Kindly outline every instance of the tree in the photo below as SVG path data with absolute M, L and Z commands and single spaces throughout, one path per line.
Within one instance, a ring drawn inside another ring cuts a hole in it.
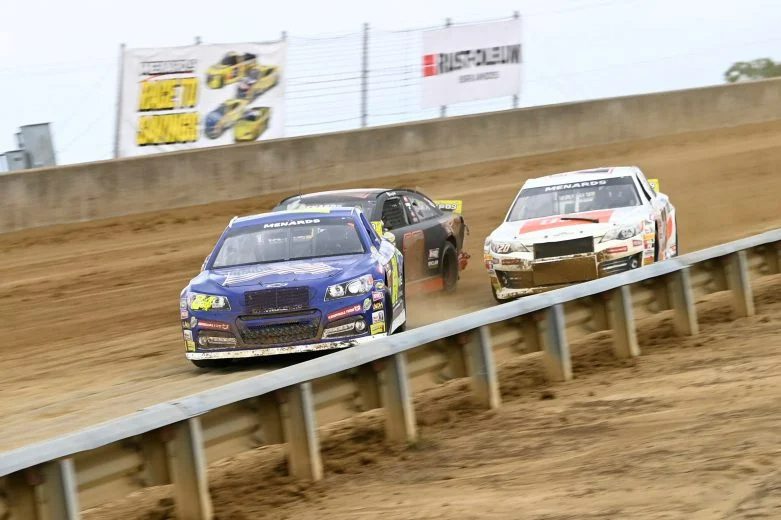
M 733 83 L 741 81 L 746 81 L 764 79 L 776 77 L 781 77 L 781 62 L 775 62 L 769 58 L 762 58 L 747 62 L 736 62 L 724 73 L 724 77 L 727 82 Z

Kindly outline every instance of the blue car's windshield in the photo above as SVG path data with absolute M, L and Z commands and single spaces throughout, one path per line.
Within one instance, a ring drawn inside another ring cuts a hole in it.
M 260 263 L 308 259 L 342 255 L 363 254 L 365 249 L 352 219 L 344 217 L 326 217 L 322 218 L 292 219 L 287 221 L 261 224 L 256 226 L 232 229 L 216 254 L 212 268 L 221 268 Z

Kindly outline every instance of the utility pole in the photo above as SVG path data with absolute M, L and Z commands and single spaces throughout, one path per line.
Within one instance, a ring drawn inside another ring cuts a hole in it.
M 446 105 L 441 105 L 440 108 L 440 117 L 443 117 L 442 118 L 446 117 L 447 107 Z M 445 22 L 445 28 L 449 28 L 452 24 L 452 20 L 448 17 Z
M 364 22 L 363 27 L 362 58 L 361 94 L 361 128 L 366 127 L 368 123 L 368 76 L 369 72 L 368 68 L 369 50 L 369 24 Z

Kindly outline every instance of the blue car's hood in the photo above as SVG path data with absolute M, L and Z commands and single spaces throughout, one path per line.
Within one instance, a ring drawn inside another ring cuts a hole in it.
M 349 255 L 319 259 L 269 263 L 233 268 L 221 268 L 212 270 L 208 274 L 208 279 L 224 287 L 233 287 L 287 283 L 298 281 L 307 281 L 337 277 L 352 266 L 363 259 L 363 255 Z

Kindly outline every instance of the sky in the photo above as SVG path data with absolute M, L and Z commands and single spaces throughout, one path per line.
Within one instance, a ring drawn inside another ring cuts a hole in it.
M 315 59 L 322 59 L 324 48 L 334 52 L 331 58 L 336 67 L 359 68 L 360 31 L 365 21 L 371 25 L 371 44 L 379 57 L 369 67 L 378 72 L 378 86 L 395 84 L 400 88 L 380 88 L 370 96 L 370 124 L 384 124 L 438 116 L 438 111 L 419 110 L 417 96 L 400 87 L 405 83 L 393 76 L 391 58 L 420 34 L 388 31 L 441 26 L 448 17 L 455 23 L 510 17 L 517 10 L 523 19 L 524 60 L 520 107 L 720 84 L 723 72 L 735 61 L 769 57 L 781 60 L 781 2 L 776 0 L 399 0 L 378 2 L 368 0 L 286 1 L 279 2 L 192 0 L 172 3 L 146 0 L 8 0 L 3 4 L 4 23 L 0 26 L 0 152 L 15 148 L 14 134 L 20 125 L 50 121 L 59 164 L 77 163 L 110 158 L 113 150 L 119 45 L 124 42 L 130 48 L 192 44 L 197 35 L 205 43 L 277 40 L 285 30 L 289 36 L 289 75 L 303 78 L 296 84 L 288 84 L 287 121 L 290 135 L 355 128 L 359 100 L 348 85 L 344 94 L 317 104 L 318 90 L 306 90 L 307 78 L 317 78 L 318 68 L 309 65 Z M 474 102 L 448 107 L 449 115 L 510 108 L 511 99 Z M 302 100 L 301 92 L 315 92 L 315 101 Z

